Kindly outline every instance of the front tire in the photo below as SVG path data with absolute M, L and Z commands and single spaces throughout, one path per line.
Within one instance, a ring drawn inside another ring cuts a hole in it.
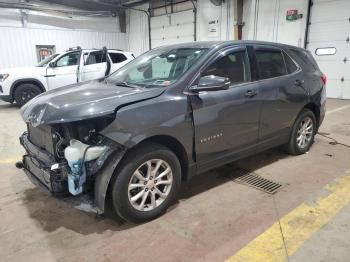
M 28 83 L 25 83 L 18 86 L 17 86 L 14 92 L 14 99 L 16 103 L 19 107 L 21 107 L 33 98 L 41 93 L 41 89 L 36 85 Z
M 293 126 L 292 131 L 289 142 L 285 145 L 285 149 L 289 154 L 294 155 L 298 155 L 306 153 L 310 148 L 312 146 L 317 129 L 316 124 L 316 119 L 314 113 L 308 109 L 304 109 L 299 115 L 296 120 Z
M 157 144 L 147 143 L 132 150 L 123 160 L 114 180 L 112 187 L 112 198 L 114 207 L 117 214 L 126 220 L 136 223 L 148 221 L 153 219 L 165 213 L 167 209 L 176 198 L 180 188 L 181 180 L 181 167 L 178 159 L 172 151 L 165 147 Z

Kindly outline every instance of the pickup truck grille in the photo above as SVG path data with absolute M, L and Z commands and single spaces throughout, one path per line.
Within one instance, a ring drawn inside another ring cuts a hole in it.
M 29 140 L 35 145 L 47 151 L 54 156 L 55 156 L 54 142 L 53 139 L 53 131 L 51 127 L 43 125 L 42 126 L 34 127 L 32 125 L 28 124 L 28 128 Z

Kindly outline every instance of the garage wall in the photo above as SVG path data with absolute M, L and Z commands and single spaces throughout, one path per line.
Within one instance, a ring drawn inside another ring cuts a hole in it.
M 245 0 L 243 3 L 243 20 L 245 23 L 242 30 L 242 38 L 249 40 L 259 40 L 277 42 L 303 47 L 305 34 L 308 0 Z M 293 9 L 297 9 L 299 13 L 303 14 L 302 18 L 295 21 L 286 21 L 286 14 L 287 10 L 291 10 Z
M 199 0 L 197 8 L 197 41 L 224 40 L 233 40 L 233 23 L 234 25 L 233 16 L 233 4 L 234 0 L 230 0 L 224 1 L 223 5 L 217 6 L 213 5 L 210 0 Z M 214 21 L 216 22 L 214 25 Z
M 143 12 L 138 11 L 134 10 L 126 10 L 127 34 L 127 49 L 133 52 L 137 56 L 148 50 L 149 50 L 148 22 L 148 16 Z M 138 5 L 140 6 L 134 7 L 142 10 L 148 10 L 149 4 Z
M 29 14 L 23 26 L 19 11 L 1 9 L 0 18 L 0 33 L 1 37 L 0 46 L 0 68 L 16 67 L 23 66 L 31 66 L 37 63 L 36 49 L 36 45 L 55 45 L 56 51 L 61 51 L 66 50 L 70 47 L 80 46 L 83 48 L 100 48 L 104 46 L 111 48 L 127 50 L 127 39 L 126 34 L 120 33 L 118 24 L 116 18 L 105 18 L 73 19 L 48 16 L 36 13 Z
M 169 4 L 166 11 L 164 7 L 154 9 L 154 15 L 151 19 L 151 38 L 152 48 L 159 46 L 189 42 L 195 41 L 195 26 L 194 28 L 195 15 L 193 11 L 193 4 L 189 1 L 183 2 L 173 5 L 173 13 Z
M 201 0 L 197 2 L 197 18 L 196 35 L 197 41 L 222 40 L 226 40 L 233 39 L 233 0 L 228 0 L 220 6 L 216 6 L 211 3 L 210 0 Z M 146 15 L 142 12 L 131 10 L 127 10 L 127 23 L 128 45 L 129 50 L 131 50 L 137 55 L 141 54 L 149 49 L 148 40 L 148 20 Z M 139 9 L 148 10 L 149 6 L 148 4 L 135 6 Z M 191 8 L 192 4 L 182 3 L 187 11 L 189 6 Z M 211 24 L 214 20 L 215 24 Z
M 313 0 L 313 4 L 311 12 L 308 43 L 307 47 L 314 56 L 320 68 L 327 76 L 327 97 L 346 99 L 350 99 L 350 23 L 349 19 L 350 15 L 350 1 L 348 0 L 329 1 L 321 0 Z M 318 53 L 322 50 L 334 50 L 334 52 L 326 53 Z

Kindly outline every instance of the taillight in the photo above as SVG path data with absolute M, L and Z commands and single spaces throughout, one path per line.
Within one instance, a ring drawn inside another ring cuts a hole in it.
M 324 85 L 326 85 L 327 81 L 327 76 L 324 74 L 322 74 L 321 77 L 321 79 Z

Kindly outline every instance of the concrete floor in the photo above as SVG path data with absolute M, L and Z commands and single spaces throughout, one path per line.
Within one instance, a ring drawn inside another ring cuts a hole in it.
M 46 195 L 32 185 L 22 172 L 14 167 L 14 163 L 23 152 L 18 142 L 18 137 L 25 129 L 17 107 L 0 103 L 0 261 L 223 261 L 229 258 L 233 261 L 249 261 L 234 256 L 265 233 L 275 223 L 280 223 L 282 235 L 284 229 L 280 219 L 303 203 L 307 203 L 324 194 L 324 187 L 340 177 L 345 176 L 350 167 L 350 148 L 339 145 L 330 145 L 328 139 L 318 136 L 312 148 L 308 154 L 296 157 L 288 156 L 278 149 L 274 149 L 219 168 L 195 178 L 183 186 L 180 200 L 162 217 L 154 221 L 140 225 L 126 223 L 112 215 L 102 218 L 76 210 L 66 204 Z M 349 261 L 350 251 L 348 247 L 350 243 L 350 189 L 341 200 L 343 204 L 334 217 L 330 215 L 327 223 L 313 231 L 301 228 L 303 239 L 297 249 L 293 250 L 287 245 L 270 261 Z M 327 115 L 321 130 L 341 142 L 350 144 L 350 101 L 338 100 L 329 100 L 327 104 Z M 273 196 L 252 188 L 232 182 L 234 167 L 242 167 L 287 185 Z M 254 255 L 254 246 L 248 250 Z M 260 245 L 269 245 L 268 241 Z M 260 261 L 257 256 L 253 260 Z

